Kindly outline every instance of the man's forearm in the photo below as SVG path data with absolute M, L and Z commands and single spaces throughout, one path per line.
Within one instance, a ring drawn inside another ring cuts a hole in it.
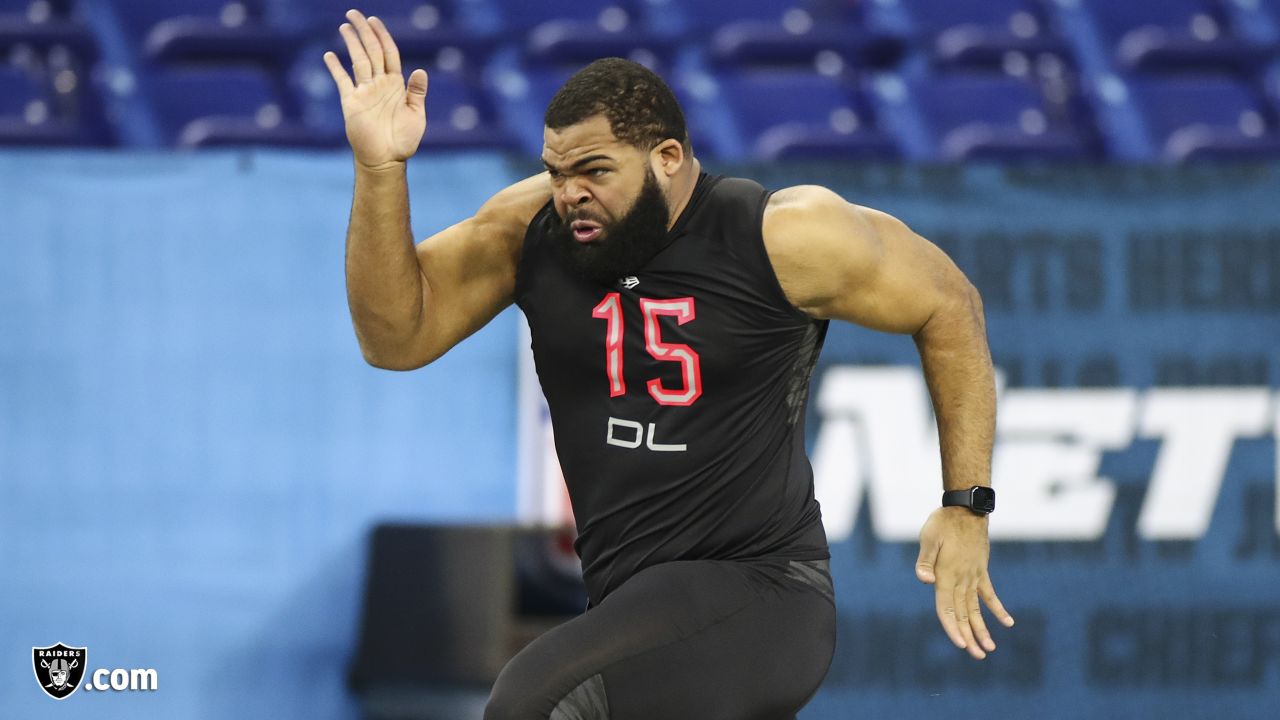
M 941 450 L 944 489 L 951 490 L 990 484 L 991 459 L 996 413 L 994 374 L 987 341 L 981 300 L 976 291 L 958 293 L 955 301 L 936 312 L 920 331 L 914 335 L 936 416 Z
M 346 243 L 346 273 L 348 300 L 353 323 L 362 350 L 369 362 L 403 344 L 414 332 L 422 317 L 423 303 L 423 282 L 416 256 L 410 224 L 407 182 L 404 164 L 375 172 L 357 164 L 354 195 Z

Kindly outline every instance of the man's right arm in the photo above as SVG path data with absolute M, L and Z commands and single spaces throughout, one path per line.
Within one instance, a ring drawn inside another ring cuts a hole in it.
M 347 240 L 346 268 L 349 308 L 361 349 L 368 363 L 385 369 L 410 370 L 431 362 L 478 329 L 512 302 L 516 270 L 525 231 L 531 219 L 550 197 L 550 186 L 544 174 L 511 185 L 486 202 L 475 215 L 412 246 L 405 175 L 402 165 L 377 171 L 358 168 L 355 194 Z
M 429 363 L 483 325 L 511 302 L 517 260 L 527 224 L 551 195 L 546 176 L 536 176 L 509 187 L 490 199 L 474 216 L 427 239 L 415 249 L 410 228 L 405 161 L 415 153 L 426 128 L 425 100 L 429 81 L 424 69 L 413 70 L 406 83 L 396 43 L 381 21 L 351 9 L 339 29 L 351 58 L 352 75 L 348 75 L 333 51 L 323 57 L 340 95 L 347 136 L 355 159 L 356 183 L 347 240 L 346 271 L 349 303 L 356 334 L 367 362 L 382 368 L 408 370 Z

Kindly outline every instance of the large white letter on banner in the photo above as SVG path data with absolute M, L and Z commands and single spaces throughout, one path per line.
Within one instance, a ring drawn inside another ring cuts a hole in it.
M 823 422 L 814 449 L 815 491 L 820 503 L 829 540 L 835 542 L 850 536 L 865 488 L 869 496 L 871 521 L 879 538 L 892 541 L 914 541 L 930 511 L 939 504 L 941 493 L 941 468 L 936 426 L 932 419 L 930 401 L 919 370 L 909 367 L 833 367 L 824 374 L 816 400 Z
M 936 427 L 927 390 L 919 370 L 909 367 L 833 367 L 823 376 L 816 400 L 822 423 L 814 448 L 815 490 L 822 509 L 829 541 L 837 542 L 850 536 L 865 491 L 869 498 L 871 522 L 878 538 L 890 541 L 914 541 L 927 514 L 937 507 L 941 496 L 941 465 Z M 1127 448 L 1134 436 L 1136 395 L 1132 389 L 1098 391 L 1076 390 L 1022 390 L 1006 392 L 1000 402 L 992 481 L 999 493 L 998 512 L 992 516 L 992 538 L 1076 540 L 1096 539 L 1104 532 L 1116 492 L 1111 482 L 1096 475 L 1103 450 Z
M 1270 394 L 1266 388 L 1218 388 L 1206 389 L 1160 388 L 1149 391 L 1143 404 L 1140 432 L 1145 436 L 1159 436 L 1163 438 L 1147 493 L 1138 520 L 1138 532 L 1141 537 L 1153 540 L 1198 539 L 1206 533 L 1219 494 L 1234 441 L 1239 436 L 1262 436 L 1267 430 Z
M 1001 400 L 997 414 L 997 443 L 993 459 L 992 484 L 997 490 L 997 512 L 992 515 L 989 530 L 992 539 L 1043 540 L 1092 540 L 1103 536 L 1116 494 L 1112 481 L 1097 476 L 1103 450 L 1128 448 L 1135 434 L 1136 392 L 1129 389 L 1103 390 L 1010 390 Z

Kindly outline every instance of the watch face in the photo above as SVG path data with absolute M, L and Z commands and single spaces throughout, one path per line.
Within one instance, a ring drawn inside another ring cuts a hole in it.
M 980 486 L 973 488 L 972 503 L 972 508 L 976 511 L 986 513 L 992 512 L 995 508 L 995 494 L 993 489 Z

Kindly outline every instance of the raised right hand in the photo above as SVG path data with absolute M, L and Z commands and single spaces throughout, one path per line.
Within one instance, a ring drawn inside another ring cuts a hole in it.
M 348 21 L 339 28 L 350 56 L 355 82 L 347 74 L 336 54 L 332 51 L 324 53 L 324 61 L 338 88 L 346 127 L 346 134 L 358 164 L 371 169 L 381 169 L 406 160 L 415 153 L 426 129 L 425 100 L 428 83 L 427 73 L 422 69 L 413 70 L 406 83 L 402 75 L 399 51 L 384 24 L 376 17 L 366 18 L 355 9 L 347 12 Z

